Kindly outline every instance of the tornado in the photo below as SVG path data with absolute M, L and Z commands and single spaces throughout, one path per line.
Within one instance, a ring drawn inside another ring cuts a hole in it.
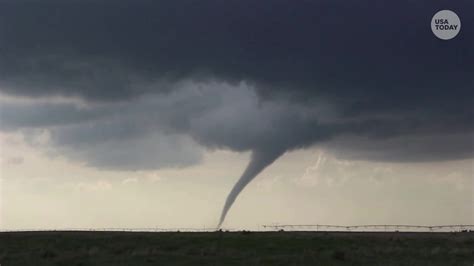
M 218 228 L 220 228 L 228 212 L 236 199 L 240 193 L 245 187 L 248 184 L 263 170 L 272 163 L 284 153 L 284 150 L 253 150 L 250 161 L 248 165 L 243 173 L 239 179 L 233 187 L 226 199 L 219 221 Z

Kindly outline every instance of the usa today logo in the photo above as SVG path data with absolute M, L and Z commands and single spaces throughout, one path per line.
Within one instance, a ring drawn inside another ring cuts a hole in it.
M 432 31 L 437 38 L 444 40 L 449 40 L 454 38 L 459 32 L 461 27 L 461 23 L 459 18 L 456 13 L 450 10 L 441 10 L 434 15 L 431 21 L 431 27 Z

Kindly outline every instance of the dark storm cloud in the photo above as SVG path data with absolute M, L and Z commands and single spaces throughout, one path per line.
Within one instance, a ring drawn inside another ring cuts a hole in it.
M 398 136 L 391 138 L 385 138 L 381 139 L 353 137 L 343 138 L 336 139 L 322 144 L 322 147 L 326 147 L 333 153 L 340 158 L 353 159 L 360 159 L 376 161 L 418 162 L 438 161 L 471 158 L 474 156 L 474 143 L 472 130 L 467 133 L 444 134 L 434 133 L 427 135 L 420 135 Z
M 69 104 L 22 105 L 1 103 L 2 130 L 15 130 L 31 127 L 42 127 L 50 129 L 53 144 L 71 157 L 90 162 L 95 166 L 106 165 L 110 167 L 121 165 L 125 168 L 153 168 L 153 160 L 133 160 L 133 152 L 119 158 L 109 157 L 103 152 L 132 147 L 136 139 L 146 139 L 139 146 L 154 150 L 164 149 L 144 144 L 165 136 L 187 136 L 207 147 L 237 150 L 290 150 L 323 142 L 328 148 L 352 158 L 391 160 L 442 160 L 472 157 L 474 65 L 473 1 L 444 2 L 386 1 L 374 3 L 338 1 L 103 1 L 0 1 L 0 90 L 6 94 L 30 97 L 46 97 L 57 96 L 82 98 L 87 107 L 82 108 Z M 441 41 L 432 34 L 430 27 L 431 17 L 438 9 L 450 8 L 461 17 L 461 33 L 453 40 Z M 144 165 L 129 165 L 122 163 L 128 160 L 149 162 Z M 199 161 L 195 155 L 181 165 Z M 182 143 L 180 138 L 169 143 Z M 194 89 L 199 86 L 211 88 Z
M 87 108 L 83 109 L 74 105 L 63 103 L 52 104 L 50 103 L 28 104 L 11 103 L 7 100 L 2 100 L 0 103 L 0 109 L 1 121 L 0 128 L 6 131 L 13 130 L 20 128 L 43 127 L 54 126 L 60 124 L 73 124 L 88 120 L 105 115 L 104 110 L 98 109 L 91 110 Z
M 341 100 L 364 96 L 350 111 L 360 111 L 378 108 L 405 108 L 428 94 L 439 97 L 450 87 L 452 98 L 457 97 L 472 87 L 472 73 L 473 17 L 471 11 L 474 7 L 472 1 L 457 1 L 449 6 L 461 16 L 463 27 L 460 36 L 449 42 L 443 42 L 433 37 L 429 25 L 433 13 L 444 6 L 444 1 L 433 1 L 429 4 L 406 1 L 371 3 L 348 3 L 344 1 L 271 1 L 209 1 L 113 1 L 43 1 L 39 3 L 23 2 L 2 2 L 0 20 L 2 61 L 1 66 L 2 82 L 12 85 L 4 88 L 25 95 L 51 93 L 78 94 L 84 97 L 104 99 L 126 98 L 146 91 L 160 89 L 133 86 L 135 82 L 158 79 L 173 80 L 191 76 L 213 76 L 227 80 L 247 80 L 257 82 L 267 89 L 265 94 L 274 94 L 278 91 L 304 97 L 308 95 L 324 95 Z M 364 107 L 364 101 L 379 100 L 378 106 Z M 393 101 L 393 96 L 402 101 Z

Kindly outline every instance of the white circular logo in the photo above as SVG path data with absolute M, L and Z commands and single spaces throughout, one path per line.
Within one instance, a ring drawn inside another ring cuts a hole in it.
M 440 39 L 445 40 L 449 40 L 455 37 L 459 32 L 461 27 L 461 23 L 459 18 L 456 13 L 450 10 L 441 10 L 434 15 L 431 21 L 431 28 L 434 35 Z

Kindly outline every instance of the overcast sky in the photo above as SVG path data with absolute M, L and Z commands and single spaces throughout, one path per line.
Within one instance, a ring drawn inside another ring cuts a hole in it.
M 474 142 L 473 90 L 474 86 L 474 2 L 469 0 L 420 2 L 407 0 L 375 3 L 320 0 L 310 1 L 129 1 L 23 0 L 0 2 L 0 102 L 1 228 L 129 227 L 214 227 L 227 195 L 251 160 L 248 172 L 262 173 L 243 190 L 223 226 L 254 229 L 265 223 L 329 223 L 333 224 L 382 223 L 445 224 L 474 222 L 473 170 Z M 430 23 L 433 15 L 441 9 L 451 9 L 459 15 L 463 28 L 453 40 L 441 40 L 432 35 Z

